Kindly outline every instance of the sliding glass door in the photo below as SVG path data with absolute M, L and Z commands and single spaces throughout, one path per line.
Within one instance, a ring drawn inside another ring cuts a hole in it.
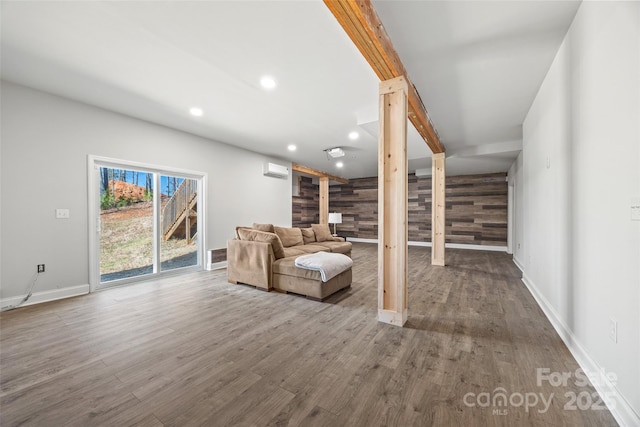
M 93 209 L 89 219 L 95 218 L 96 235 L 93 239 L 96 249 L 92 258 L 97 271 L 92 272 L 92 290 L 127 283 L 172 271 L 201 269 L 203 265 L 203 248 L 201 240 L 204 228 L 199 216 L 203 203 L 202 189 L 204 185 L 204 176 L 197 173 L 181 173 L 139 164 L 102 160 L 90 157 L 90 183 L 96 191 L 90 199 Z
M 198 203 L 198 180 L 183 177 L 162 175 L 160 179 L 162 196 L 160 217 L 161 229 L 160 250 L 160 267 L 161 271 L 197 265 L 198 259 L 198 236 L 197 229 L 198 217 L 197 213 Z
M 154 237 L 153 174 L 137 170 L 106 167 L 99 167 L 100 178 L 100 283 L 108 282 L 146 275 L 153 273 L 154 257 L 153 241 Z

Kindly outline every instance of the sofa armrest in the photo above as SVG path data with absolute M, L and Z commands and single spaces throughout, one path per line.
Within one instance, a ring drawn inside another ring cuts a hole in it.
M 333 236 L 333 241 L 341 242 L 345 242 L 346 240 L 345 238 L 341 237 L 339 237 Z
M 267 290 L 271 290 L 272 286 L 272 265 L 275 259 L 271 244 L 266 242 L 232 239 L 227 241 L 227 267 L 228 281 L 232 283 L 243 283 L 251 285 Z

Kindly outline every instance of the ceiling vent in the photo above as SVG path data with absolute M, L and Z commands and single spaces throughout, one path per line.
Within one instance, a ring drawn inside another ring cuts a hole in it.
M 344 157 L 345 153 L 343 149 L 339 147 L 334 147 L 336 148 L 332 148 L 324 150 L 329 158 L 337 158 Z
M 263 175 L 272 177 L 281 178 L 287 178 L 289 175 L 289 169 L 288 167 L 269 162 L 264 164 Z

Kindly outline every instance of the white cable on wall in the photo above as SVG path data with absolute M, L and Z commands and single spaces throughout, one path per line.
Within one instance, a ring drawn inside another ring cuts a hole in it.
M 24 303 L 32 296 L 32 292 L 38 279 L 40 273 L 38 271 L 35 275 L 34 279 L 28 289 L 26 295 L 18 304 L 6 306 L 1 308 L 0 312 L 2 312 L 14 309 L 19 307 Z

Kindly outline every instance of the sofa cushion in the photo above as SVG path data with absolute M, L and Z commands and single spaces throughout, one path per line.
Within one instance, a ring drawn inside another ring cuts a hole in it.
M 286 247 L 284 248 L 284 252 L 285 258 L 293 256 L 297 256 L 304 255 L 308 253 L 303 250 L 304 246 L 296 246 L 294 247 Z
M 351 252 L 352 248 L 352 243 L 350 242 L 326 241 L 322 242 L 317 242 L 316 244 L 327 248 L 336 253 L 347 254 Z
M 312 228 L 315 234 L 316 242 L 333 241 L 333 237 L 329 228 L 328 224 L 312 224 Z
M 273 273 L 301 278 L 316 280 L 321 281 L 321 275 L 319 271 L 302 269 L 295 266 L 295 257 L 286 257 L 288 258 L 279 259 L 273 263 Z
M 284 258 L 284 248 L 280 239 L 277 234 L 273 233 L 264 232 L 256 230 L 250 230 L 239 228 L 237 231 L 239 236 L 241 240 L 254 241 L 270 243 L 275 257 L 277 259 Z
M 260 231 L 273 233 L 275 232 L 273 224 L 264 224 L 254 223 L 253 225 L 253 229 Z
M 316 239 L 315 234 L 312 227 L 308 227 L 310 228 L 301 228 L 301 232 L 303 236 L 303 242 L 305 245 L 311 243 L 316 242 Z
M 284 247 L 290 247 L 303 244 L 303 237 L 300 228 L 289 228 L 274 226 L 275 232 L 281 240 Z
M 236 239 L 240 239 L 240 237 L 238 231 L 239 229 L 252 230 L 252 227 L 246 226 L 239 226 L 235 228 L 235 237 Z
M 327 252 L 331 252 L 330 248 L 326 246 L 323 246 L 317 243 L 313 243 L 315 244 L 307 244 L 299 246 L 294 247 L 306 254 L 318 252 L 322 251 Z

